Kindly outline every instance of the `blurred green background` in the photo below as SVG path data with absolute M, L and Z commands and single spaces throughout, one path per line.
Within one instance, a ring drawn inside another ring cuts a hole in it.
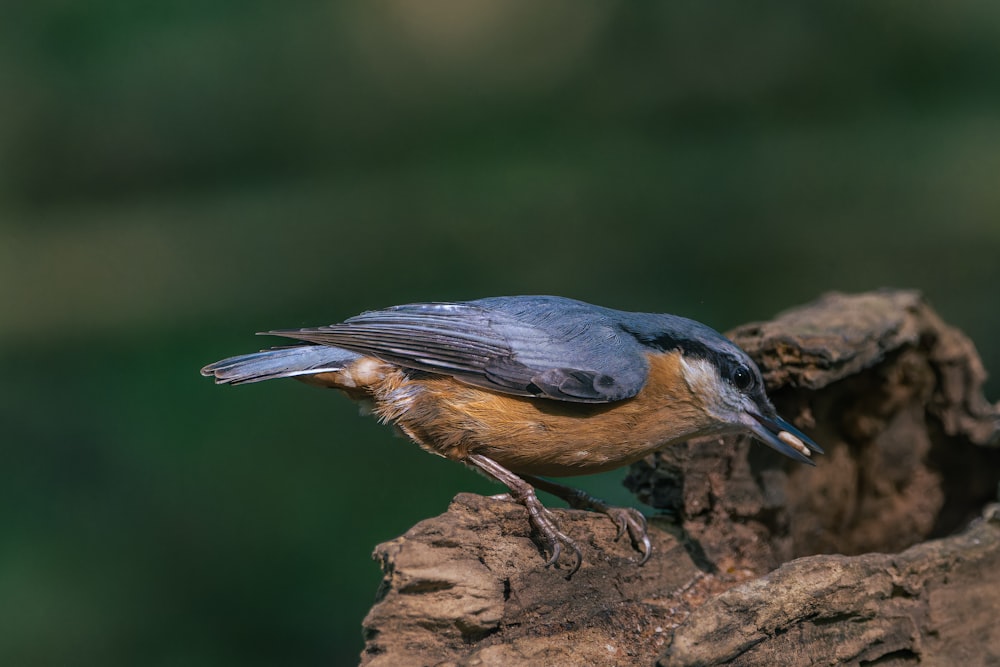
M 204 363 L 267 345 L 254 331 L 331 323 L 366 309 L 407 302 L 525 293 L 558 293 L 620 308 L 680 313 L 724 329 L 808 301 L 827 290 L 920 287 L 946 319 L 971 334 L 991 369 L 1000 369 L 1000 5 L 991 2 L 653 3 L 506 0 L 405 2 L 39 0 L 0 7 L 0 665 L 352 665 L 361 647 L 360 623 L 381 577 L 370 550 L 444 508 L 457 491 L 500 492 L 486 480 L 393 437 L 340 396 L 288 381 L 238 388 L 216 387 L 197 373 Z M 618 473 L 576 481 L 593 491 L 629 503 Z

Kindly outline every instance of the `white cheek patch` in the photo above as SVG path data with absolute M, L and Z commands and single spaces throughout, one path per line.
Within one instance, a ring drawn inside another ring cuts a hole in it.
M 777 436 L 780 441 L 795 449 L 806 456 L 811 456 L 811 451 L 799 438 L 787 431 L 780 431 Z
M 712 363 L 704 359 L 694 358 L 688 358 L 681 356 L 680 360 L 683 378 L 691 391 L 703 405 L 705 411 L 718 420 L 724 422 L 735 422 L 736 416 L 741 410 L 740 402 L 741 398 L 721 379 L 717 370 Z
M 713 366 L 705 360 L 696 358 L 692 359 L 682 356 L 680 358 L 680 363 L 684 380 L 693 393 L 699 396 L 709 395 L 717 393 L 718 375 Z

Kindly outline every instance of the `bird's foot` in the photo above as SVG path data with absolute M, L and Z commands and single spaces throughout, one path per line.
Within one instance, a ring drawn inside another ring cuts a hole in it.
M 546 567 L 557 564 L 565 546 L 573 552 L 574 563 L 567 575 L 568 579 L 580 569 L 583 559 L 582 552 L 574 540 L 560 530 L 558 522 L 552 512 L 544 506 L 538 498 L 531 484 L 487 457 L 479 455 L 471 455 L 467 462 L 504 484 L 510 489 L 510 493 L 493 496 L 497 500 L 512 500 L 524 506 L 528 512 L 530 524 L 541 540 L 543 549 L 550 555 L 545 563 Z
M 616 524 L 618 528 L 615 540 L 619 540 L 627 531 L 632 544 L 641 554 L 640 565 L 648 561 L 651 553 L 651 540 L 648 534 L 646 517 L 636 509 L 608 506 L 603 510 L 598 510 L 608 515 Z
M 619 539 L 627 532 L 633 545 L 641 554 L 639 565 L 644 564 L 650 557 L 652 548 L 645 516 L 634 508 L 615 507 L 581 490 L 555 483 L 544 479 L 533 477 L 525 477 L 526 481 L 536 488 L 543 490 L 563 499 L 573 508 L 593 511 L 608 515 L 615 523 L 618 529 L 615 539 Z
M 583 558 L 582 552 L 574 540 L 560 530 L 558 523 L 551 511 L 543 505 L 531 487 L 527 485 L 527 491 L 523 493 L 516 489 L 511 496 L 528 510 L 530 522 L 542 541 L 544 550 L 550 554 L 544 566 L 548 567 L 556 564 L 561 556 L 563 544 L 572 551 L 575 561 L 567 576 L 571 576 L 581 567 Z

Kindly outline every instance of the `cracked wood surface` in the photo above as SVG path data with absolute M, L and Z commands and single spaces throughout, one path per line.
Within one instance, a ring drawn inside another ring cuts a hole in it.
M 614 542 L 614 526 L 606 517 L 573 510 L 555 510 L 564 528 L 584 548 L 584 566 L 568 581 L 564 570 L 543 568 L 538 544 L 532 539 L 523 507 L 507 501 L 460 493 L 444 514 L 421 522 L 401 537 L 377 547 L 375 555 L 385 574 L 376 602 L 364 622 L 363 665 L 717 665 L 901 665 L 1000 664 L 1000 512 L 994 504 L 1000 472 L 1000 407 L 989 404 L 980 391 L 986 375 L 970 340 L 941 320 L 916 292 L 887 290 L 857 295 L 832 294 L 766 322 L 741 326 L 729 335 L 758 362 L 780 413 L 798 423 L 828 450 L 815 469 L 794 465 L 744 437 L 692 440 L 634 465 L 625 482 L 643 501 L 666 514 L 652 519 L 653 557 L 642 567 L 627 540 Z

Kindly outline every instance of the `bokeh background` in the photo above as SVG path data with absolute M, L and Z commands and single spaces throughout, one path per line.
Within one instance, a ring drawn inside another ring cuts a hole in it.
M 509 0 L 382 2 L 182 0 L 160 2 L 38 0 L 0 8 L 0 665 L 333 665 L 354 663 L 362 644 L 360 623 L 381 578 L 371 548 L 444 509 L 457 491 L 499 492 L 484 479 L 395 438 L 336 394 L 288 381 L 238 388 L 216 387 L 197 373 L 204 363 L 266 345 L 256 330 L 326 324 L 367 309 L 407 302 L 551 292 L 622 308 L 684 314 L 724 329 L 812 299 L 826 290 L 919 287 L 944 316 L 976 339 L 989 369 L 1000 369 L 1000 4 L 988 2 L 649 3 Z M 577 482 L 618 502 L 629 502 L 618 472 Z

